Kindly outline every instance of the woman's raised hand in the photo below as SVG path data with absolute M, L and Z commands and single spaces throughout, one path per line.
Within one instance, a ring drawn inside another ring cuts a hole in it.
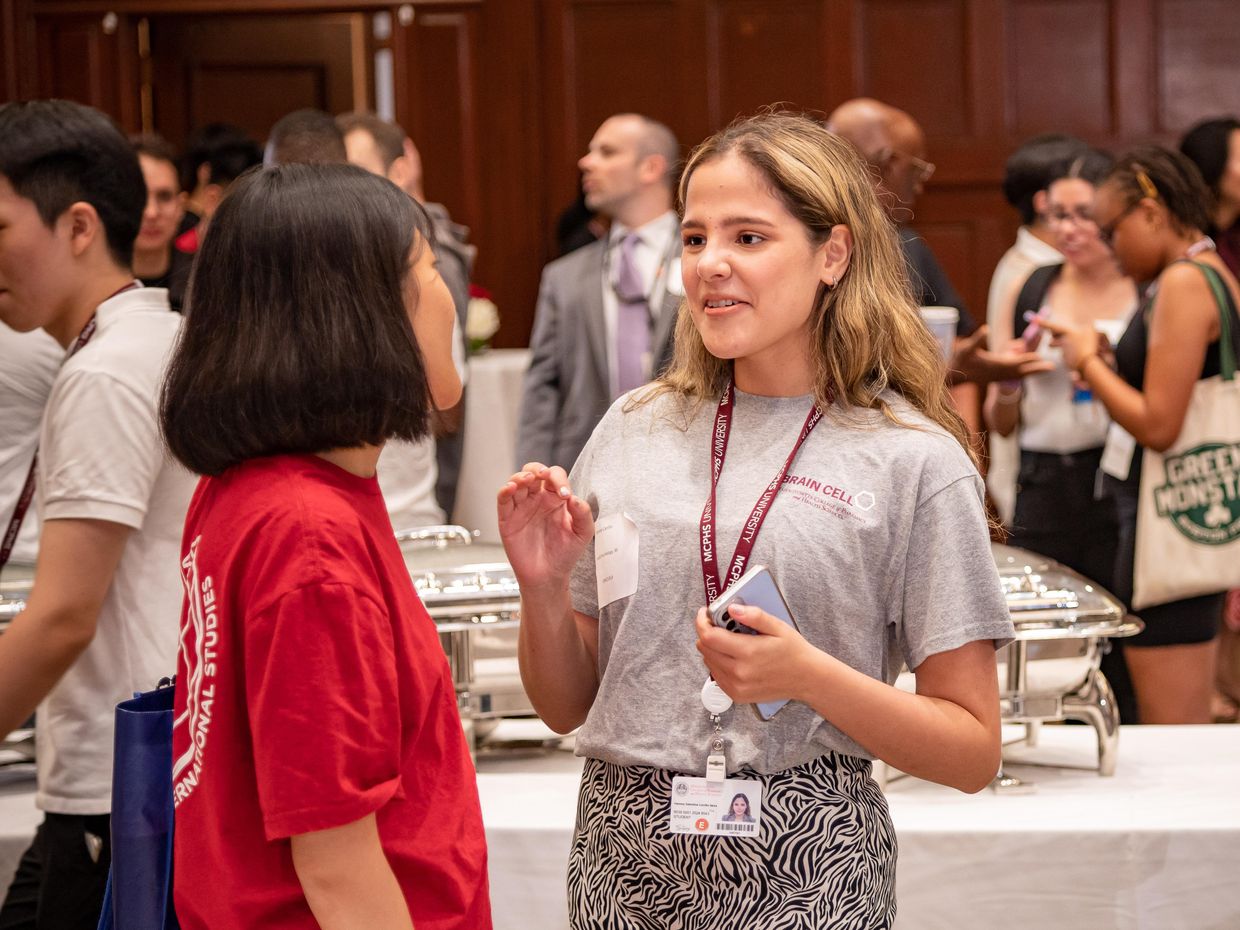
M 593 518 L 588 504 L 571 493 L 566 472 L 559 466 L 549 468 L 539 463 L 528 463 L 500 489 L 497 500 L 499 532 L 510 563 L 521 587 L 526 590 L 566 584 L 571 571 L 594 534 Z

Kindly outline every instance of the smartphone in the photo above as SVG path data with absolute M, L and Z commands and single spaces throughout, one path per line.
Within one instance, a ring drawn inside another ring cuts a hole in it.
M 1043 332 L 1040 313 L 1035 313 L 1028 311 L 1023 315 L 1028 324 L 1022 334 L 1027 352 L 1037 351 Z
M 755 565 L 707 607 L 709 615 L 715 625 L 733 632 L 758 635 L 756 631 L 741 623 L 731 615 L 728 608 L 733 604 L 757 607 L 796 629 L 797 625 L 773 577 L 765 566 Z M 770 720 L 789 700 L 783 699 L 775 701 L 757 704 L 758 711 L 764 720 Z

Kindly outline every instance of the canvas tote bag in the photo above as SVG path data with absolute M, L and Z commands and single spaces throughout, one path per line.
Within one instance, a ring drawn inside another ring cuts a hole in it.
M 1200 263 L 1219 307 L 1221 326 L 1219 345 L 1221 374 L 1196 382 L 1182 429 L 1173 447 L 1160 454 L 1146 448 L 1139 490 L 1134 569 L 1133 610 L 1186 598 L 1240 587 L 1240 382 L 1236 378 L 1236 340 L 1240 333 L 1240 320 L 1229 292 L 1215 269 Z

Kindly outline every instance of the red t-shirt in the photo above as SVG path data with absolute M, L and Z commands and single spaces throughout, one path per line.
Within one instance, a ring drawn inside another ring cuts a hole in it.
M 405 894 L 417 930 L 483 930 L 491 927 L 484 834 L 475 777 L 463 736 L 449 669 L 433 622 L 415 593 L 375 479 L 359 478 L 315 456 L 291 455 L 252 460 L 199 483 L 187 516 L 182 549 L 182 575 L 187 595 L 182 617 L 174 731 L 175 905 L 185 930 L 241 928 L 318 928 L 293 867 L 289 836 L 345 825 L 375 812 L 383 849 Z

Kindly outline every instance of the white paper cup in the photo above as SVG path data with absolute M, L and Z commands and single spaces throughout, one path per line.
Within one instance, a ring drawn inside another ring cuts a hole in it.
M 959 311 L 953 307 L 932 306 L 920 308 L 921 318 L 939 344 L 941 354 L 944 361 L 949 362 L 952 356 L 959 317 Z

